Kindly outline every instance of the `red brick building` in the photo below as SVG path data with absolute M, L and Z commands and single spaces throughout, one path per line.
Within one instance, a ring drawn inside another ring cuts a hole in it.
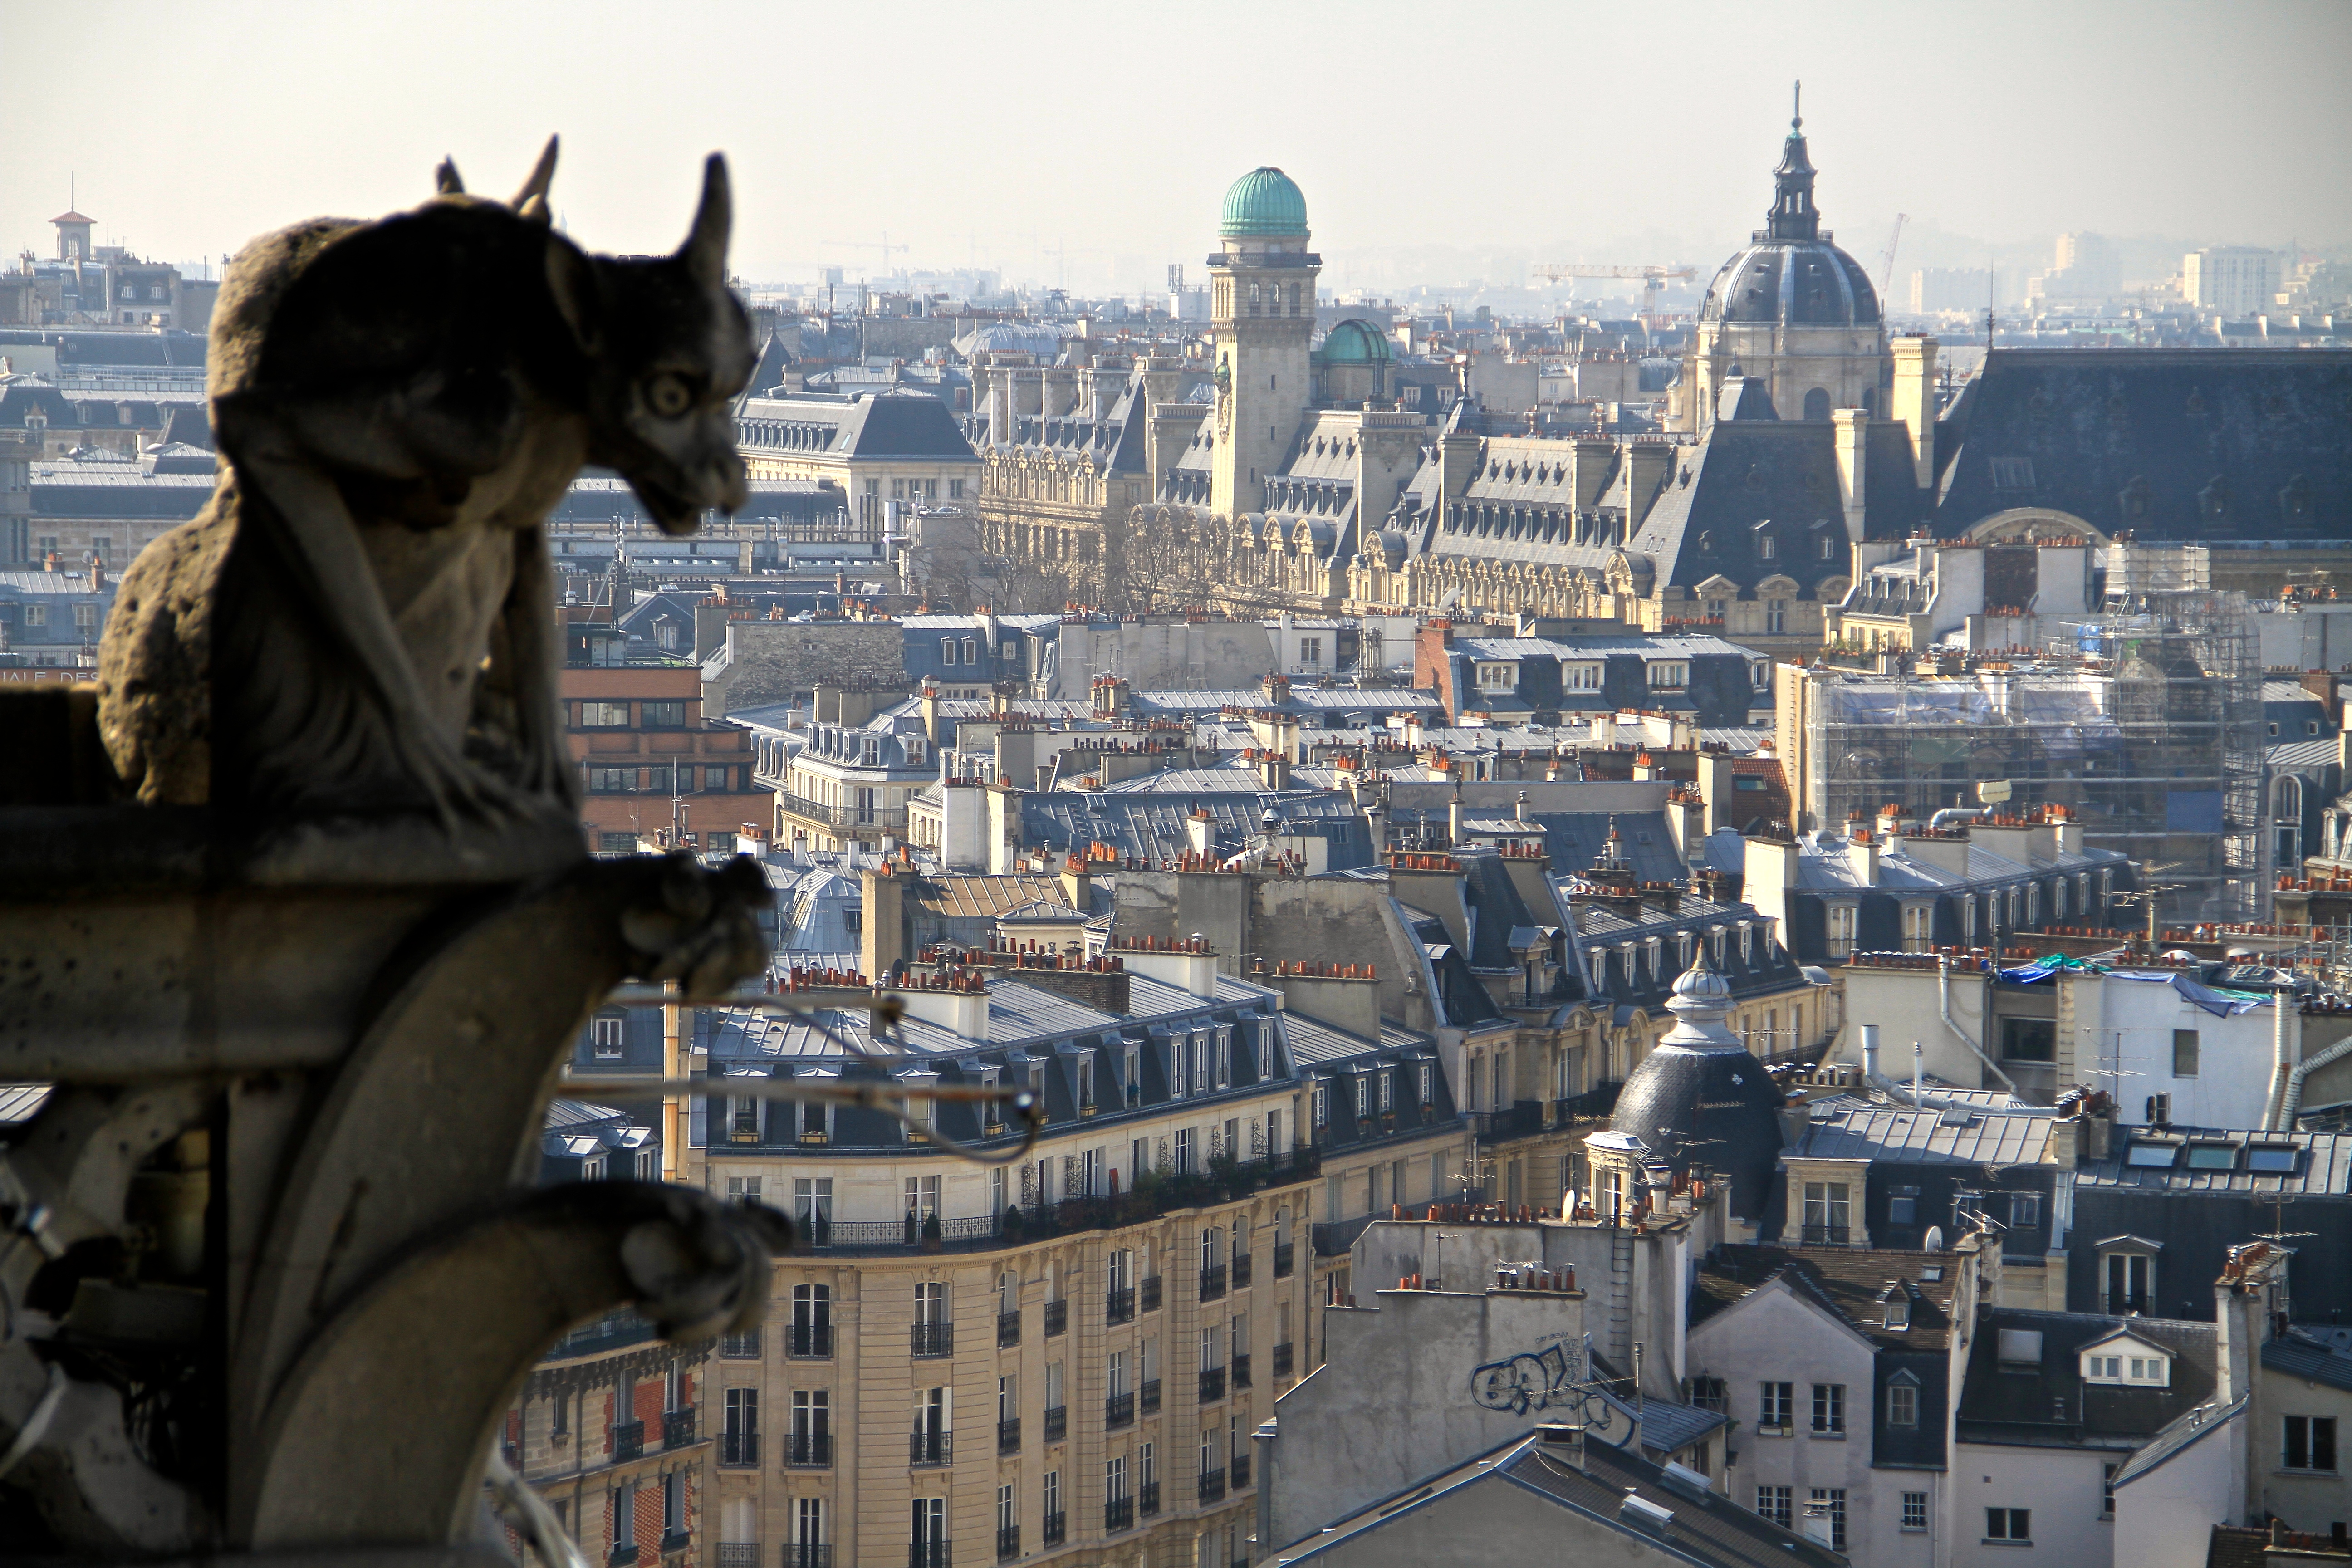
M 721 722 L 706 724 L 701 714 L 698 668 L 684 661 L 674 665 L 569 666 L 562 671 L 561 688 L 571 753 L 581 768 L 582 817 L 592 847 L 602 851 L 624 851 L 666 844 L 685 844 L 706 849 L 730 849 L 743 823 L 764 824 L 773 806 L 769 795 L 753 785 L 751 731 Z

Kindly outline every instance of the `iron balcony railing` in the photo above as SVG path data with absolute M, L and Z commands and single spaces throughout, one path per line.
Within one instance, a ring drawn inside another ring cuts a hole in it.
M 779 809 L 783 813 L 827 826 L 874 830 L 903 830 L 908 816 L 904 806 L 860 805 L 832 805 L 780 791 L 773 794 Z
M 910 1542 L 908 1549 L 908 1568 L 951 1568 L 951 1543 L 944 1540 L 925 1542 Z
M 1252 1283 L 1253 1267 L 1253 1256 L 1247 1252 L 1236 1252 L 1233 1258 L 1231 1281 L 1233 1289 L 1239 1289 L 1247 1287 Z
M 640 1420 L 614 1425 L 611 1429 L 611 1447 L 614 1462 L 618 1463 L 640 1458 L 645 1451 L 645 1423 Z
M 722 1467 L 752 1468 L 760 1464 L 760 1439 L 757 1430 L 729 1429 L 722 1432 L 719 1438 L 719 1462 Z
M 1226 1374 L 1224 1367 L 1202 1370 L 1199 1374 L 1198 1388 L 1198 1400 L 1204 1405 L 1224 1398 L 1226 1390 Z
M 745 1332 L 721 1335 L 719 1342 L 719 1354 L 724 1359 L 759 1359 L 761 1353 L 761 1332 L 756 1328 Z
M 1107 1499 L 1104 1510 L 1104 1529 L 1107 1533 L 1117 1533 L 1132 1528 L 1135 1521 L 1135 1500 L 1128 1497 Z
M 1019 1526 L 1015 1524 L 1008 1526 L 1000 1526 L 996 1533 L 996 1555 L 999 1562 L 1008 1561 L 1019 1557 L 1021 1533 Z
M 1204 1506 L 1222 1500 L 1226 1493 L 1226 1474 L 1222 1468 L 1201 1471 L 1197 1478 L 1197 1500 Z
M 1612 1114 L 1619 1093 L 1622 1087 L 1622 1080 L 1602 1080 L 1585 1092 L 1558 1100 L 1555 1108 L 1556 1121 L 1560 1122 L 1581 1121 L 1606 1119 Z
M 760 1562 L 760 1545 L 756 1542 L 720 1542 L 717 1548 L 717 1568 L 761 1568 Z
M 806 1432 L 795 1431 L 790 1436 L 784 1462 L 788 1468 L 825 1468 L 832 1465 L 834 1453 L 833 1437 L 829 1432 Z
M 1044 1412 L 1044 1440 L 1047 1442 L 1057 1442 L 1066 1439 L 1067 1427 L 1067 1405 L 1047 1406 Z
M 1294 1345 L 1286 1342 L 1275 1346 L 1273 1352 L 1273 1373 L 1278 1379 L 1291 1376 L 1294 1364 Z
M 1008 1311 L 1000 1311 L 997 1321 L 997 1343 L 1000 1349 L 1018 1345 L 1021 1341 L 1022 1316 L 1018 1310 Z
M 1063 1510 L 1044 1514 L 1041 1523 L 1041 1544 L 1046 1548 L 1065 1544 L 1066 1537 L 1066 1513 Z
M 1067 1300 L 1047 1301 L 1044 1305 L 1044 1333 L 1049 1338 L 1060 1335 L 1067 1331 Z
M 1161 1506 L 1160 1483 L 1156 1480 L 1146 1480 L 1139 1485 L 1138 1496 L 1138 1510 L 1139 1517 L 1149 1518 L 1160 1513 Z
M 1275 1244 L 1273 1269 L 1276 1279 L 1290 1278 L 1294 1271 L 1295 1242 L 1285 1241 Z
M 939 1357 L 952 1356 L 954 1349 L 954 1326 L 951 1321 L 919 1321 L 911 1326 L 910 1347 L 912 1355 L 919 1357 Z
M 918 1430 L 910 1434 L 909 1465 L 913 1467 L 939 1467 L 952 1463 L 952 1432 L 944 1430 Z
M 665 1412 L 663 1418 L 663 1445 L 666 1449 L 673 1449 L 691 1444 L 697 1440 L 698 1427 L 698 1412 L 691 1408 Z
M 1157 1276 L 1144 1278 L 1140 1284 L 1140 1310 L 1147 1312 L 1158 1310 L 1161 1305 L 1161 1278 Z
M 781 1568 L 832 1568 L 832 1547 L 830 1543 L 812 1542 L 793 1542 L 785 1544 Z
M 1802 1240 L 1805 1245 L 1828 1246 L 1850 1246 L 1851 1230 L 1847 1226 L 1837 1226 L 1807 1224 L 1802 1226 Z
M 610 1549 L 607 1560 L 612 1568 L 624 1568 L 627 1565 L 635 1563 L 639 1558 L 639 1549 L 635 1541 L 625 1542 L 616 1542 Z
M 1161 1406 L 1161 1380 L 1156 1377 L 1143 1380 L 1139 1385 L 1139 1407 L 1142 1413 L 1147 1415 L 1158 1412 Z
M 790 1326 L 786 1355 L 793 1359 L 830 1359 L 834 1353 L 834 1338 L 832 1326 L 828 1323 L 795 1323 Z
M 691 1543 L 692 1538 L 691 1532 L 683 1529 L 666 1529 L 659 1540 L 658 1551 L 665 1556 L 681 1552 Z
M 1252 1358 L 1247 1352 L 1234 1354 L 1231 1361 L 1232 1386 L 1237 1391 L 1252 1388 Z
M 1131 1321 L 1136 1315 L 1136 1290 L 1131 1287 L 1108 1290 L 1106 1299 L 1106 1321 L 1108 1324 L 1115 1325 Z
M 1204 1302 L 1220 1299 L 1225 1294 L 1227 1273 L 1225 1266 L 1219 1264 L 1202 1268 L 1199 1276 L 1199 1299 Z
M 1131 1392 L 1108 1395 L 1105 1404 L 1105 1423 L 1107 1429 L 1116 1429 L 1131 1425 L 1135 1418 L 1135 1396 Z
M 997 1424 L 998 1452 L 1002 1455 L 1012 1455 L 1020 1451 L 1022 1426 L 1021 1420 L 1017 1416 L 1000 1420 Z
M 1250 1486 L 1252 1458 L 1247 1452 L 1235 1453 L 1230 1459 L 1230 1487 L 1236 1491 Z

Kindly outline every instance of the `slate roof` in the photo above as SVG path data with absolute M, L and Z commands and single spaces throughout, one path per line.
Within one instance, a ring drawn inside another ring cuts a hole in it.
M 2216 1388 L 2216 1331 L 2213 1323 L 2137 1316 L 1997 1310 L 1978 1323 L 1958 1407 L 1957 1434 L 1960 1441 L 2027 1447 L 2136 1448 L 2176 1419 L 2210 1401 Z M 2080 1353 L 2087 1345 L 2126 1330 L 2172 1353 L 2170 1385 L 2162 1388 L 2088 1384 L 2081 1374 Z M 2002 1330 L 2037 1331 L 2042 1336 L 2042 1359 L 2028 1368 L 2000 1361 Z
M 1213 790 L 1174 794 L 1127 793 L 1027 792 L 1019 800 L 1024 841 L 1061 852 L 1099 842 L 1134 858 L 1154 863 L 1181 856 L 1190 848 L 1189 817 L 1194 809 L 1207 810 L 1213 819 L 1212 838 L 1221 855 L 1237 853 L 1260 831 L 1265 810 L 1275 808 L 1290 832 L 1319 832 L 1329 840 L 1328 867 L 1335 870 L 1372 864 L 1368 824 L 1345 796 L 1326 792 L 1272 794 L 1256 791 Z
M 2075 1175 L 2078 1187 L 2220 1194 L 2343 1197 L 2352 1194 L 2352 1132 L 2252 1131 L 2172 1127 L 2161 1140 L 2146 1128 L 2117 1129 L 2109 1158 L 2083 1163 Z M 2172 1167 L 2136 1166 L 2127 1163 L 2132 1142 L 2229 1143 L 2241 1152 L 2230 1169 L 2189 1169 L 2177 1158 Z M 2294 1146 L 2298 1153 L 2293 1172 L 2260 1173 L 2249 1170 L 2243 1150 L 2246 1145 Z
M 1345 1060 L 1375 1052 L 1430 1051 L 1434 1047 L 1433 1037 L 1384 1019 L 1379 1041 L 1373 1041 L 1295 1011 L 1286 1010 L 1284 1015 L 1286 1034 L 1294 1061 L 1302 1068 Z
M 2288 741 L 2269 746 L 2265 752 L 2266 764 L 2273 773 L 2315 773 L 2336 763 L 2339 752 L 2339 738 L 2331 734 L 2317 737 Z
M 1870 1104 L 1850 1096 L 1837 1096 L 1811 1102 L 1811 1121 L 1804 1135 L 1786 1151 L 1790 1157 L 1853 1159 L 1911 1164 L 1945 1163 L 1978 1166 L 2036 1164 L 2043 1161 L 2055 1110 L 2032 1107 L 1955 1110 L 1924 1110 Z
M 737 418 L 739 441 L 749 454 L 804 452 L 855 458 L 908 458 L 978 463 L 979 459 L 944 401 L 929 394 L 896 391 L 842 395 L 806 394 L 745 399 Z
M 2319 1333 L 2292 1325 L 2285 1333 L 2264 1342 L 2260 1354 L 2263 1367 L 2311 1383 L 2320 1383 L 2339 1390 L 2352 1392 L 2352 1342 L 2347 1342 L 2347 1331 L 2339 1329 L 2325 1339 Z
M 1735 1244 L 1723 1247 L 1701 1265 L 1690 1308 L 1690 1325 L 1695 1328 L 1774 1279 L 1785 1279 L 1809 1299 L 1883 1348 L 1921 1350 L 1944 1349 L 1952 1325 L 1952 1300 L 1961 1272 L 1958 1254 L 1830 1247 L 1793 1248 Z M 1879 1300 L 1888 1283 L 1906 1281 L 1912 1297 L 1909 1329 L 1888 1330 Z M 1922 1278 L 1929 1268 L 1941 1269 L 1940 1280 Z
M 1274 1565 L 1315 1563 L 1326 1553 L 1349 1553 L 1351 1542 L 1465 1488 L 1520 1487 L 1561 1507 L 1585 1531 L 1602 1531 L 1642 1540 L 1643 1558 L 1664 1544 L 1663 1555 L 1715 1568 L 1759 1568 L 1792 1563 L 1803 1568 L 1843 1568 L 1846 1559 L 1769 1522 L 1712 1488 L 1695 1496 L 1664 1484 L 1665 1470 L 1644 1457 L 1596 1441 L 1587 1444 L 1583 1468 L 1575 1468 L 1547 1447 L 1540 1432 L 1520 1436 L 1368 1506 L 1272 1556 Z M 1627 1521 L 1624 1506 L 1629 1495 L 1669 1516 L 1660 1531 Z M 1368 1560 L 1380 1560 L 1380 1547 L 1369 1545 Z
M 2211 1403 L 2195 1407 L 2176 1417 L 2147 1444 L 2132 1455 L 2119 1468 L 2111 1484 L 2120 1487 L 2151 1471 L 2179 1453 L 2215 1433 L 2227 1431 L 2230 1422 L 2244 1412 L 2250 1396 L 2243 1394 L 2227 1405 Z
M 908 890 L 908 902 L 940 917 L 995 919 L 1008 911 L 1039 900 L 1067 905 L 1063 881 L 1056 876 L 1014 873 L 999 875 L 944 875 L 919 879 Z
M 2352 447 L 2342 435 L 2352 416 L 2352 351 L 2329 349 L 1996 349 L 1937 430 L 1939 481 L 1934 531 L 1952 538 L 1990 513 L 2027 506 L 2062 510 L 2110 534 L 2128 528 L 2143 542 L 2334 541 L 2352 533 Z M 2030 475 L 2015 471 L 2014 459 L 2030 463 Z

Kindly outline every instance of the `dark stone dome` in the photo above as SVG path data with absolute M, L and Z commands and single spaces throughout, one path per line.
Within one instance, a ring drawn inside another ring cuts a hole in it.
M 1873 286 L 1860 263 L 1827 239 L 1758 242 L 1733 256 L 1717 275 L 1701 307 L 1702 321 L 1771 325 L 1874 326 L 1880 320 L 1880 307 Z
M 1781 1146 L 1780 1111 L 1786 1100 L 1759 1061 L 1720 1025 L 1731 997 L 1727 981 L 1703 965 L 1687 971 L 1676 980 L 1669 1006 L 1680 1022 L 1632 1072 L 1619 1095 L 1610 1130 L 1632 1135 L 1679 1173 L 1696 1163 L 1724 1173 L 1732 1179 L 1731 1212 L 1740 1218 L 1758 1218 L 1768 1204 Z

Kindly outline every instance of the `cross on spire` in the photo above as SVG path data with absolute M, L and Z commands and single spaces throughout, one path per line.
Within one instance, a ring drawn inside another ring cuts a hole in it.
M 1793 83 L 1791 128 L 1793 132 L 1801 132 L 1802 123 L 1801 108 L 1801 80 L 1798 79 Z

